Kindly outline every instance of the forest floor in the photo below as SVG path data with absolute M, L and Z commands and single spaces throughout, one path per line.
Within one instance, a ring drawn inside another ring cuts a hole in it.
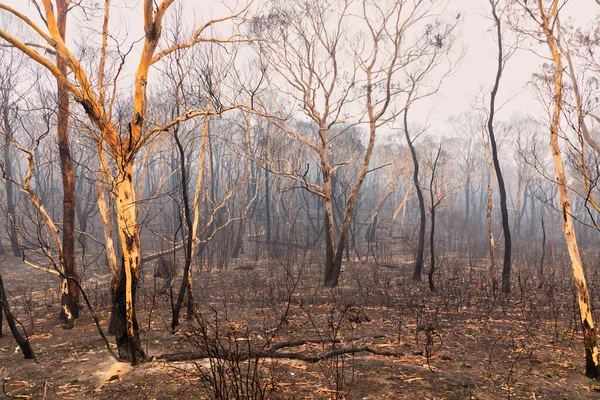
M 494 295 L 484 267 L 466 266 L 462 260 L 445 259 L 435 279 L 440 282 L 435 293 L 428 290 L 426 277 L 419 283 L 412 282 L 409 262 L 383 266 L 347 262 L 339 288 L 332 290 L 320 286 L 321 267 L 309 258 L 282 257 L 258 263 L 237 265 L 225 270 L 202 271 L 194 275 L 199 313 L 190 321 L 185 321 L 174 334 L 170 329 L 170 301 L 161 279 L 155 281 L 147 270 L 141 283 L 137 305 L 143 343 L 149 359 L 135 368 L 110 357 L 88 311 L 84 310 L 74 329 L 64 330 L 59 319 L 56 277 L 24 266 L 19 260 L 7 258 L 1 268 L 12 309 L 28 333 L 38 361 L 24 360 L 6 326 L 0 342 L 0 398 L 93 399 L 139 399 L 256 398 L 259 392 L 278 399 L 331 398 L 368 399 L 600 399 L 600 384 L 585 377 L 582 335 L 575 321 L 573 294 L 567 263 L 547 268 L 544 285 L 538 290 L 538 277 L 524 268 L 516 274 L 511 296 Z M 86 270 L 84 284 L 106 331 L 108 323 L 109 300 L 107 272 Z M 365 347 L 375 352 L 348 352 L 312 363 L 292 358 L 252 357 L 249 362 L 242 356 L 250 351 L 268 350 L 281 343 L 300 339 L 315 341 L 277 349 L 278 357 L 292 353 L 303 357 L 324 355 L 332 350 L 351 351 Z M 159 356 L 201 349 L 215 355 L 211 358 L 173 362 L 162 361 Z M 397 355 L 381 355 L 377 352 L 389 352 Z

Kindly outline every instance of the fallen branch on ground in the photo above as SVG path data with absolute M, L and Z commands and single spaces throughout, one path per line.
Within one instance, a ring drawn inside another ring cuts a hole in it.
M 299 353 L 280 353 L 276 351 L 290 347 L 295 347 L 310 343 L 320 343 L 324 344 L 329 343 L 334 344 L 341 343 L 340 339 L 331 340 L 323 339 L 307 339 L 302 340 L 283 342 L 273 346 L 268 350 L 251 352 L 243 355 L 237 354 L 230 354 L 220 357 L 229 359 L 233 361 L 243 361 L 256 358 L 263 358 L 294 359 L 310 363 L 316 363 L 323 360 L 346 354 L 354 354 L 362 352 L 366 352 L 377 355 L 388 356 L 403 356 L 405 353 L 390 351 L 380 351 L 368 346 L 357 347 L 355 346 L 336 349 L 329 352 L 314 356 L 310 356 Z M 165 354 L 158 356 L 156 359 L 169 362 L 186 361 L 215 357 L 215 355 L 203 350 Z M 352 338 L 345 341 L 357 341 L 365 338 Z M 373 338 L 381 338 L 384 336 L 376 336 Z

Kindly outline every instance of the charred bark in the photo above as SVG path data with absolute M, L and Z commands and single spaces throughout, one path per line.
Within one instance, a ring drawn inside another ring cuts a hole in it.
M 116 190 L 117 220 L 122 251 L 122 267 L 119 276 L 114 300 L 116 308 L 115 327 L 115 334 L 120 358 L 130 361 L 133 366 L 145 358 L 145 354 L 141 347 L 138 324 L 135 309 L 136 292 L 140 268 L 140 238 L 136 215 L 135 198 L 135 193 L 133 181 L 133 159 L 119 167 Z
M 408 146 L 410 150 L 413 163 L 413 183 L 416 189 L 418 198 L 420 220 L 417 252 L 412 279 L 415 280 L 421 280 L 421 276 L 424 258 L 424 248 L 426 224 L 426 217 L 425 202 L 419 180 L 419 163 L 415 148 L 412 140 L 411 140 L 408 128 L 408 106 L 404 111 L 404 131 Z
M 171 328 L 174 329 L 180 324 L 179 319 L 180 312 L 187 292 L 189 298 L 192 293 L 191 291 L 185 289 L 192 284 L 191 279 L 191 267 L 193 259 L 193 247 L 194 237 L 192 237 L 194 229 L 193 227 L 194 223 L 190 206 L 190 198 L 188 188 L 188 176 L 187 172 L 185 151 L 178 134 L 177 128 L 174 132 L 174 137 L 179 154 L 182 192 L 184 211 L 184 216 L 186 227 L 188 232 L 185 249 L 185 261 L 182 280 L 177 299 L 173 306 Z M 193 303 L 193 298 L 188 300 Z
M 494 85 L 490 97 L 490 104 L 489 115 L 487 123 L 488 132 L 490 139 L 494 169 L 498 183 L 500 198 L 502 225 L 504 236 L 504 260 L 502 274 L 502 292 L 507 295 L 511 290 L 510 282 L 511 270 L 511 261 L 512 245 L 507 204 L 507 195 L 503 176 L 499 160 L 496 137 L 494 131 L 495 104 L 500 82 L 504 67 L 504 62 L 501 25 L 501 20 L 497 13 L 495 2 L 491 2 L 492 8 L 492 14 L 496 27 L 498 50 L 497 68 Z
M 494 181 L 493 164 L 492 164 L 488 173 L 487 198 L 487 206 L 486 217 L 488 233 L 488 239 L 490 259 L 490 263 L 488 271 L 492 282 L 492 293 L 495 295 L 498 285 L 496 277 L 496 246 L 493 229 L 492 213 L 493 211 L 493 187 Z
M 0 316 L 3 311 L 12 334 L 20 348 L 23 354 L 25 359 L 35 359 L 35 356 L 29 341 L 27 337 L 22 335 L 17 326 L 15 319 L 11 313 L 3 283 L 2 277 L 0 274 L 0 298 L 1 302 L 0 307 Z M 0 326 L 2 321 L 0 317 Z
M 63 191 L 63 216 L 62 267 L 65 275 L 74 279 L 78 279 L 76 267 L 75 248 L 75 189 L 72 162 L 69 139 L 69 89 L 65 86 L 64 82 L 57 79 L 58 95 L 57 132 Z M 61 293 L 62 313 L 65 329 L 72 329 L 75 321 L 79 315 L 79 292 L 76 284 L 72 279 L 63 280 Z M 67 13 L 67 2 L 63 0 L 57 0 L 57 22 L 59 33 L 65 41 Z M 67 65 L 65 60 L 57 53 L 56 66 L 63 75 L 67 76 Z
M 543 217 L 541 218 L 542 238 L 542 247 L 540 260 L 539 277 L 539 283 L 538 288 L 542 288 L 545 280 L 544 273 L 545 252 L 546 250 L 546 235 L 544 221 Z
M 113 314 L 112 324 L 114 324 L 113 328 L 120 359 L 130 361 L 135 364 L 145 359 L 145 354 L 142 347 L 139 334 L 139 326 L 135 311 L 135 297 L 137 285 L 137 277 L 132 277 L 132 283 L 131 281 L 133 301 L 132 303 L 133 311 L 130 322 L 132 330 L 131 336 L 128 327 L 128 312 L 126 291 L 128 286 L 125 271 L 125 263 L 122 262 L 121 272 L 119 275 L 114 297 Z
M 433 277 L 435 270 L 435 245 L 434 241 L 435 235 L 435 223 L 436 209 L 439 203 L 439 198 L 436 202 L 435 187 L 435 176 L 438 163 L 441 153 L 441 144 L 438 149 L 436 157 L 432 167 L 431 177 L 430 184 L 430 192 L 431 210 L 430 208 L 431 216 L 430 245 L 430 258 L 431 256 L 430 268 L 428 274 L 428 281 L 430 291 L 435 291 L 435 287 Z

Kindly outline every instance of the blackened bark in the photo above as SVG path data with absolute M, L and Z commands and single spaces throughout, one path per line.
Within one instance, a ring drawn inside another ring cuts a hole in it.
M 62 263 L 64 274 L 72 279 L 78 279 L 76 268 L 75 249 L 75 191 L 72 162 L 70 149 L 68 128 L 69 112 L 69 92 L 65 85 L 58 79 L 58 98 L 57 131 L 63 190 L 63 237 L 62 250 L 63 256 Z M 68 292 L 62 295 L 67 297 L 62 300 L 67 307 L 70 315 L 63 312 L 64 328 L 71 329 L 74 325 L 74 321 L 79 315 L 79 293 L 77 285 L 70 278 L 67 282 Z M 60 35 L 65 41 L 67 13 L 67 5 L 65 0 L 57 0 L 57 22 Z M 57 53 L 57 66 L 63 75 L 67 76 L 67 64 Z
M 193 244 L 194 238 L 192 237 L 193 229 L 193 222 L 188 189 L 188 181 L 186 165 L 185 151 L 178 134 L 178 130 L 176 128 L 174 135 L 176 146 L 179 152 L 181 180 L 185 221 L 188 233 L 185 248 L 185 262 L 182 281 L 180 287 L 177 299 L 172 308 L 172 318 L 171 327 L 173 330 L 180 324 L 179 317 L 182 305 L 185 298 L 186 290 L 191 271 Z M 193 304 L 193 298 L 188 300 Z M 192 294 L 188 292 L 188 297 Z
M 426 214 L 424 197 L 419 182 L 419 164 L 416 152 L 408 130 L 408 106 L 404 111 L 404 127 L 405 135 L 411 154 L 414 168 L 413 175 L 413 180 L 417 193 L 419 203 L 420 219 L 418 243 L 417 253 L 415 263 L 412 279 L 415 280 L 421 280 L 421 276 L 424 257 L 424 247 L 426 224 Z
M 243 237 L 245 229 L 245 225 L 246 217 L 241 215 L 239 222 L 238 228 L 236 233 L 233 247 L 231 253 L 231 258 L 238 258 L 242 252 L 243 244 Z
M 435 271 L 435 246 L 434 242 L 435 230 L 435 216 L 436 208 L 438 203 L 435 199 L 435 177 L 437 166 L 441 152 L 441 145 L 437 152 L 437 153 L 432 169 L 430 184 L 431 217 L 430 245 L 430 249 L 431 263 L 430 268 L 428 274 L 428 281 L 430 290 L 434 292 L 435 288 L 433 279 L 433 275 Z
M 123 360 L 131 360 L 130 354 L 135 354 L 136 361 L 143 361 L 145 358 L 145 353 L 142 347 L 139 334 L 139 323 L 138 325 L 135 309 L 137 282 L 138 278 L 132 273 L 133 322 L 134 335 L 130 341 L 127 333 L 126 316 L 126 276 L 124 268 L 124 259 L 121 263 L 121 268 L 115 293 L 113 306 L 114 324 L 114 332 L 118 349 L 119 358 Z
M 3 282 L 1 275 L 0 276 L 0 298 L 1 302 L 0 307 L 0 315 L 3 311 L 7 321 L 10 330 L 17 343 L 21 349 L 25 359 L 35 359 L 35 356 L 30 344 L 28 338 L 22 335 L 19 331 L 16 325 L 16 322 L 10 310 L 9 305 L 4 287 Z M 0 317 L 0 326 L 2 321 Z
M 335 249 L 333 216 L 331 214 L 331 209 L 328 213 L 327 206 L 329 202 L 329 207 L 331 207 L 331 198 L 328 199 L 324 199 L 325 207 L 324 205 L 325 215 L 325 228 L 326 248 L 325 271 L 325 277 L 324 282 L 327 287 L 334 287 L 337 285 L 336 270 L 337 270 L 335 260 Z
M 431 291 L 435 291 L 435 287 L 433 277 L 435 270 L 435 260 L 434 243 L 435 221 L 435 208 L 432 208 L 431 213 L 431 220 L 430 243 L 431 263 L 428 275 L 428 281 L 429 287 Z M 433 195 L 432 198 L 433 201 Z
M 542 288 L 544 283 L 544 263 L 545 259 L 546 241 L 546 235 L 544 221 L 543 216 L 541 220 L 542 236 L 542 246 L 540 262 L 539 277 L 539 283 L 538 288 Z
M 112 274 L 111 281 L 111 291 L 112 307 L 108 330 L 108 334 L 115 335 L 116 333 L 117 316 L 118 312 L 117 301 L 117 291 L 123 269 L 118 267 Z M 119 260 L 123 259 L 123 253 L 120 239 L 115 241 L 114 242 L 116 259 Z M 117 218 L 113 201 L 108 202 L 108 209 L 113 221 Z M 113 237 L 118 237 L 118 233 L 113 233 Z
M 487 124 L 494 166 L 499 187 L 502 223 L 505 247 L 504 256 L 504 261 L 502 275 L 502 292 L 506 294 L 510 293 L 511 259 L 512 245 L 507 205 L 507 196 L 503 177 L 499 161 L 497 145 L 494 129 L 493 122 L 495 114 L 495 103 L 504 66 L 502 41 L 501 20 L 496 11 L 496 4 L 492 1 L 492 14 L 495 22 L 498 44 L 498 62 L 494 86 L 491 93 L 490 100 L 489 118 Z
M 175 194 L 178 187 L 181 183 L 181 178 L 179 170 L 179 164 L 177 156 L 176 150 L 172 150 L 170 162 L 171 175 L 170 182 L 170 188 Z M 172 214 L 172 235 L 175 239 L 180 228 L 180 219 L 175 217 L 180 214 L 180 205 L 178 201 L 177 197 L 173 196 L 171 200 Z

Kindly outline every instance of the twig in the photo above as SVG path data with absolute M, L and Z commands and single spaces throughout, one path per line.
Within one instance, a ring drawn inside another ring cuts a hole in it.
M 5 386 L 8 379 L 5 378 L 3 381 L 2 389 L 3 393 L 7 398 L 16 399 L 30 399 L 33 397 L 30 395 L 12 395 L 6 392 L 6 390 Z

